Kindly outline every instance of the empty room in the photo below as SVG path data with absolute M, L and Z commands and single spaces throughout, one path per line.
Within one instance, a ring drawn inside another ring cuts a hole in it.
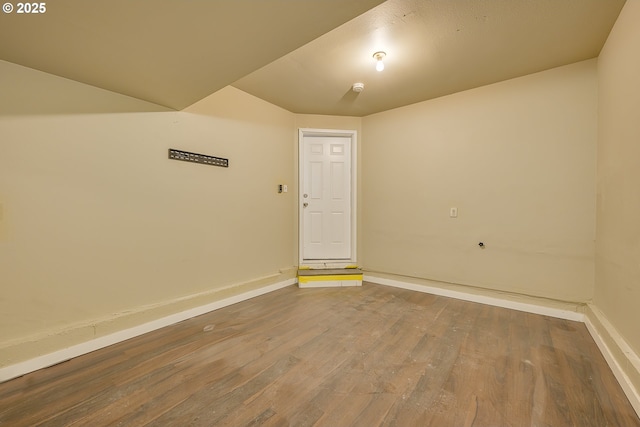
M 8 0 L 0 13 L 0 426 L 423 426 L 446 427 L 531 426 L 640 426 L 640 0 L 57 0 L 29 3 Z

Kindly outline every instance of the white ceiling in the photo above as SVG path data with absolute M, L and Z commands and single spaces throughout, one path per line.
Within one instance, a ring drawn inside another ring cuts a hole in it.
M 56 0 L 47 3 L 47 13 L 39 15 L 0 14 L 0 59 L 180 110 L 229 84 L 295 113 L 361 116 L 595 57 L 599 54 L 625 0 L 387 0 L 297 0 Z M 385 71 L 376 73 L 372 54 L 380 49 L 387 52 Z M 365 90 L 358 94 L 350 90 L 353 83 L 364 82 Z

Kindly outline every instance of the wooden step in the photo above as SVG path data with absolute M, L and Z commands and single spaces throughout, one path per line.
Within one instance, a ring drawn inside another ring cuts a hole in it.
M 300 288 L 321 287 L 335 287 L 358 286 L 362 286 L 362 280 L 363 274 L 361 269 L 357 268 L 347 268 L 343 269 L 298 269 L 298 284 Z

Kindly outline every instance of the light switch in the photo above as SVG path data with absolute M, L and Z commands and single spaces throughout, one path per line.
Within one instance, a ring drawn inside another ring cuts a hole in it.
M 458 214 L 458 210 L 457 207 L 451 207 L 450 210 L 450 218 L 457 218 Z

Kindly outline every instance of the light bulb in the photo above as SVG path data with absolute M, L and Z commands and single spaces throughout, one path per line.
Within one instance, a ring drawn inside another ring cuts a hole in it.
M 384 70 L 384 66 L 383 59 L 386 55 L 386 53 L 382 51 L 379 51 L 373 54 L 373 58 L 376 59 L 376 70 L 380 72 Z

